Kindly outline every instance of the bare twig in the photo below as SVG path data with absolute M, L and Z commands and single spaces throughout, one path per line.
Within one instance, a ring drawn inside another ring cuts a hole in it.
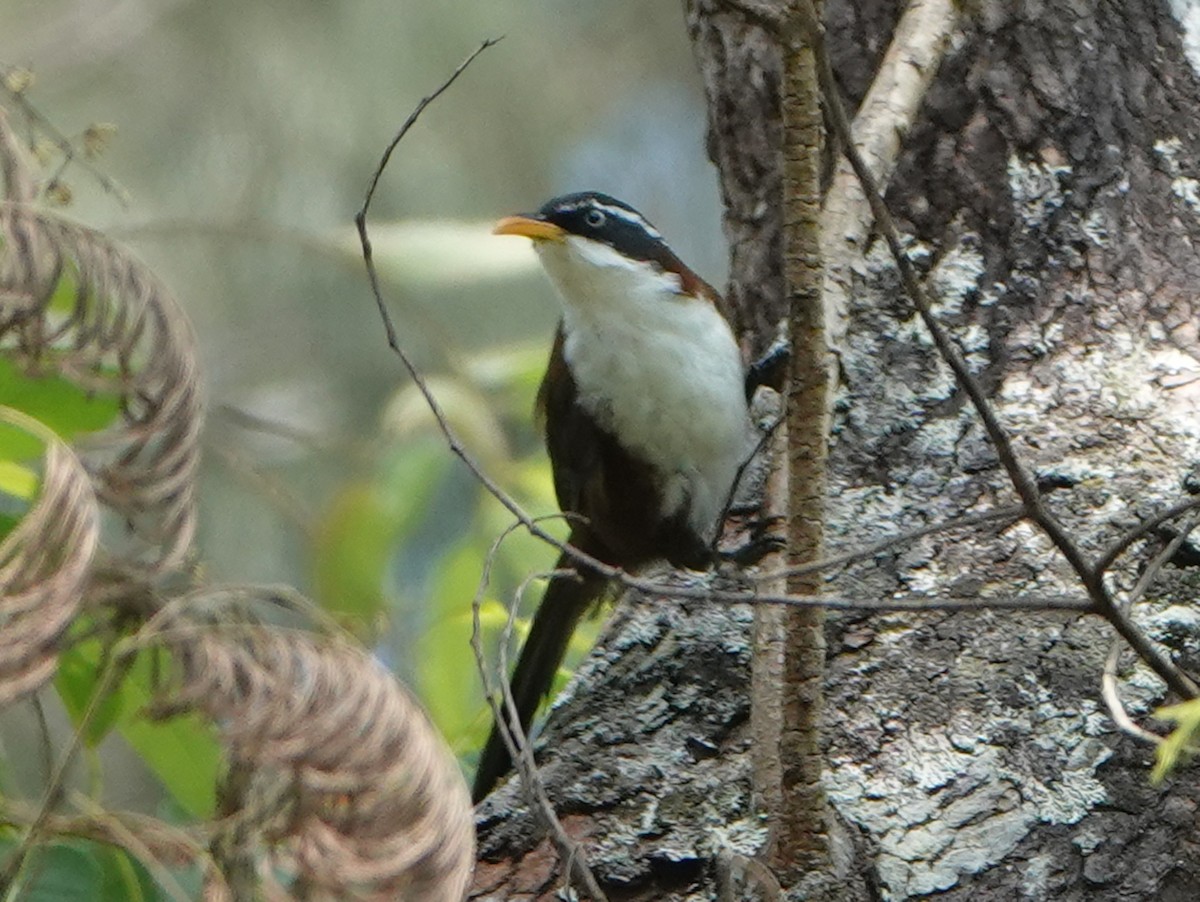
M 152 847 L 152 843 L 129 825 L 123 823 L 121 819 L 104 810 L 100 805 L 82 793 L 72 793 L 71 798 L 73 804 L 104 827 L 112 840 L 140 862 L 169 897 L 176 902 L 188 902 L 189 896 L 174 875 Z M 166 824 L 154 824 L 165 832 L 170 829 Z M 197 853 L 196 858 L 202 857 Z
M 1176 517 L 1200 507 L 1200 495 L 1180 503 L 1156 514 L 1119 537 L 1101 556 L 1095 566 L 1101 573 L 1106 572 L 1129 547 L 1162 524 Z
M 750 467 L 770 441 L 784 421 L 782 417 L 777 417 L 763 430 L 757 441 L 753 450 L 739 466 L 724 501 L 717 522 L 717 527 L 710 546 L 710 551 L 716 556 L 722 536 L 723 529 L 729 516 L 744 478 Z
M 1117 668 L 1123 646 L 1120 639 L 1115 639 L 1111 645 L 1102 673 L 1102 696 L 1114 722 L 1121 730 L 1136 738 L 1161 745 L 1162 738 L 1137 725 L 1128 714 L 1120 697 L 1117 679 Z M 1187 537 L 1200 523 L 1200 514 L 1193 513 L 1176 536 L 1155 555 L 1121 605 L 1123 610 L 1127 612 L 1141 599 L 1164 567 L 1174 556 Z
M 30 163 L 15 135 L 7 123 L 7 112 L 0 106 L 0 174 L 4 182 L 2 198 L 7 201 L 15 203 L 31 203 L 36 196 L 36 187 Z
M 1163 738 L 1137 725 L 1129 715 L 1120 697 L 1117 679 L 1117 668 L 1121 652 L 1125 646 L 1118 637 L 1113 639 L 1102 673 L 1102 696 L 1111 717 L 1118 728 L 1137 739 L 1157 745 L 1162 743 Z
M 1024 518 L 1024 506 L 1012 505 L 981 513 L 955 517 L 939 523 L 889 537 L 869 546 L 779 570 L 765 572 L 754 576 L 755 583 L 764 583 L 780 577 L 826 570 L 869 558 L 891 551 L 911 542 L 933 535 L 958 529 L 968 528 L 998 521 L 1007 521 L 1004 526 L 1009 526 Z
M 301 497 L 295 493 L 285 481 L 262 469 L 247 457 L 224 444 L 213 443 L 208 444 L 208 451 L 228 469 L 231 474 L 251 491 L 256 493 L 269 504 L 285 519 L 311 541 L 316 531 L 315 518 Z
M 718 902 L 734 902 L 745 897 L 737 890 L 753 887 L 759 889 L 767 902 L 784 902 L 785 896 L 778 879 L 768 866 L 759 860 L 742 854 L 726 846 L 718 852 L 716 865 L 719 888 Z
M 13 91 L 7 86 L 5 78 L 0 77 L 0 89 L 9 100 L 36 129 L 52 141 L 63 156 L 64 162 L 51 181 L 55 181 L 60 177 L 63 170 L 71 163 L 81 166 L 98 182 L 105 191 L 113 195 L 123 207 L 128 208 L 130 201 L 129 193 L 117 182 L 105 173 L 85 160 L 80 158 L 72 141 L 61 132 L 50 120 L 31 104 L 23 92 Z M 12 71 L 14 67 L 0 65 L 0 75 L 6 75 Z
M 320 433 L 290 424 L 282 420 L 266 417 L 230 404 L 223 404 L 216 407 L 213 414 L 244 430 L 287 440 L 306 450 L 316 453 L 335 455 L 339 457 L 354 456 L 367 460 L 367 451 L 364 442 Z
M 443 84 L 420 101 L 389 144 L 371 177 L 364 201 L 355 218 L 371 290 L 384 326 L 388 344 L 399 359 L 428 406 L 450 450 L 468 469 L 479 483 L 516 518 L 530 534 L 566 553 L 583 567 L 607 579 L 619 579 L 623 572 L 561 541 L 541 528 L 535 519 L 477 463 L 457 434 L 421 372 L 399 343 L 396 330 L 383 299 L 379 278 L 373 259 L 366 218 L 378 182 L 395 148 L 427 106 L 443 93 L 482 52 L 496 44 L 500 38 L 486 40 L 462 62 Z
M 713 603 L 781 606 L 838 610 L 887 612 L 892 611 L 930 612 L 1002 610 L 1045 611 L 1057 610 L 1084 613 L 1092 611 L 1091 601 L 1085 596 L 1060 595 L 1028 596 L 1013 595 L 993 596 L 914 596 L 879 599 L 824 595 L 816 596 L 724 590 L 705 583 L 687 586 L 665 584 L 656 580 L 627 577 L 621 581 L 622 585 L 646 595 L 647 599 L 662 598 L 705 600 Z
M 537 813 L 555 845 L 564 869 L 571 880 L 582 888 L 597 902 L 606 902 L 606 897 L 590 868 L 584 851 L 566 832 L 558 818 L 540 777 L 528 738 L 521 726 L 519 715 L 507 676 L 508 668 L 506 647 L 514 625 L 522 596 L 532 580 L 547 574 L 536 574 L 523 581 L 514 594 L 499 647 L 498 662 L 494 670 L 488 665 L 482 642 L 481 607 L 496 555 L 505 539 L 524 524 L 518 522 L 509 527 L 494 541 L 484 562 L 480 580 L 472 601 L 472 626 L 471 645 L 494 721 L 522 782 L 522 788 L 533 809 Z M 572 571 L 554 571 L 549 577 L 577 575 Z
M 928 89 L 939 68 L 959 18 L 956 0 L 910 0 L 895 28 L 889 46 L 852 123 L 853 143 L 881 185 L 886 186 L 896 165 L 902 144 L 918 113 Z M 826 267 L 823 294 L 831 350 L 838 354 L 845 348 L 850 312 L 852 265 L 864 255 L 872 225 L 869 204 L 846 158 L 840 160 L 824 199 L 821 222 L 821 244 Z
M 1123 611 L 1128 612 L 1142 597 L 1167 563 L 1171 561 L 1189 535 L 1200 523 L 1200 514 L 1193 513 L 1184 524 L 1180 531 L 1155 556 L 1143 572 L 1134 587 L 1120 605 Z
M 204 898 L 205 902 L 221 902 L 229 899 L 228 893 L 222 893 L 221 881 L 196 834 L 204 832 L 202 828 L 180 828 L 144 814 L 107 811 L 81 793 L 72 793 L 72 803 L 88 813 L 80 815 L 51 815 L 46 822 L 47 831 L 59 836 L 73 836 L 121 847 L 145 866 L 154 878 L 171 898 L 186 900 L 191 898 L 181 887 L 169 868 L 197 865 L 214 887 Z M 26 830 L 36 817 L 36 809 L 10 799 L 0 802 L 0 825 Z
M 41 838 L 57 804 L 61 797 L 67 774 L 102 704 L 115 688 L 127 657 L 133 647 L 122 643 L 115 649 L 99 678 L 95 688 L 67 746 L 57 762 L 50 780 L 47 784 L 36 814 L 17 847 L 11 854 L 0 877 L 0 887 L 14 887 L 29 858 L 29 852 Z

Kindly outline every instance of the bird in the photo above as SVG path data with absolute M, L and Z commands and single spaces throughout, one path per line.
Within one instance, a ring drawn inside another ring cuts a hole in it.
M 760 370 L 748 374 L 739 345 L 717 292 L 681 261 L 647 219 L 634 208 L 606 194 L 590 191 L 555 197 L 534 213 L 501 218 L 492 233 L 529 239 L 561 303 L 562 313 L 536 403 L 536 416 L 542 421 L 558 504 L 571 525 L 568 544 L 603 563 L 631 572 L 663 559 L 676 569 L 705 570 L 715 561 L 714 544 L 735 483 L 758 442 L 748 403 Z M 534 616 L 510 681 L 522 729 L 527 730 L 543 698 L 548 694 L 575 627 L 586 612 L 604 598 L 610 582 L 563 552 Z M 479 802 L 512 767 L 508 752 L 494 723 L 476 770 L 473 797 Z

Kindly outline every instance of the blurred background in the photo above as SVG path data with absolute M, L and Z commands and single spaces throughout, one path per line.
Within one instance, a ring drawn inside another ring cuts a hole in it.
M 530 408 L 557 318 L 557 304 L 524 241 L 489 237 L 489 224 L 501 215 L 535 208 L 555 194 L 584 189 L 608 191 L 642 210 L 701 275 L 720 287 L 726 264 L 716 176 L 704 153 L 705 106 L 678 2 L 637 0 L 401 0 L 3 0 L 0 64 L 30 68 L 36 80 L 25 96 L 60 130 L 73 138 L 98 121 L 118 129 L 96 165 L 129 191 L 127 206 L 76 165 L 64 173 L 73 198 L 65 213 L 130 245 L 172 288 L 195 323 L 210 397 L 199 548 L 207 581 L 288 583 L 315 599 L 363 637 L 422 697 L 466 766 L 487 725 L 470 651 L 470 606 L 488 548 L 512 520 L 453 459 L 389 349 L 360 261 L 352 221 L 381 152 L 408 114 L 484 38 L 504 35 L 423 117 L 399 147 L 374 199 L 373 234 L 387 302 L 404 346 L 422 368 L 474 456 L 536 515 L 556 511 L 545 457 Z M 484 614 L 493 634 L 507 603 L 529 575 L 552 565 L 552 550 L 515 536 L 498 556 Z

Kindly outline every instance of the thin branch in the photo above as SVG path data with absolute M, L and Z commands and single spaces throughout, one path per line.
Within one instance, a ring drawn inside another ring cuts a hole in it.
M 784 421 L 782 417 L 776 417 L 759 437 L 753 450 L 739 466 L 722 506 L 720 515 L 717 521 L 717 528 L 710 546 L 710 550 L 716 557 L 724 528 L 734 504 L 743 479 L 750 467 L 770 441 Z
M 46 786 L 37 813 L 17 847 L 11 854 L 0 877 L 0 887 L 15 888 L 19 877 L 25 867 L 31 850 L 39 840 L 62 794 L 68 772 L 83 743 L 83 737 L 90 731 L 91 725 L 101 706 L 115 688 L 119 677 L 124 671 L 123 665 L 134 646 L 121 642 L 110 656 L 84 711 L 78 722 L 68 745 L 56 764 L 51 779 Z
M 779 578 L 831 569 L 881 554 L 922 538 L 957 529 L 972 527 L 998 521 L 1005 521 L 1005 529 L 1024 518 L 1026 509 L 1021 505 L 1012 505 L 980 513 L 961 516 L 884 539 L 869 546 L 783 569 L 766 572 L 753 576 L 754 581 L 760 584 Z
M 1200 496 L 1196 496 L 1158 513 L 1122 535 L 1102 554 L 1095 566 L 1102 573 L 1107 571 L 1130 546 L 1162 524 L 1176 517 L 1200 507 Z
M 896 612 L 1012 610 L 1045 611 L 1059 610 L 1086 613 L 1093 611 L 1092 602 L 1085 596 L 1061 595 L 1030 596 L 1012 595 L 990 596 L 913 596 L 886 598 L 881 600 L 846 596 L 814 596 L 719 589 L 706 583 L 688 586 L 672 585 L 653 580 L 628 577 L 622 580 L 623 585 L 653 599 L 665 598 L 703 600 L 721 604 L 765 605 L 857 611 Z
M 1129 715 L 1120 697 L 1117 679 L 1117 670 L 1120 654 L 1124 646 L 1119 638 L 1113 638 L 1103 670 L 1101 686 L 1103 698 L 1111 718 L 1118 728 L 1137 739 L 1157 745 L 1162 744 L 1163 738 L 1137 725 Z
M 70 162 L 79 165 L 97 181 L 105 191 L 113 195 L 121 206 L 127 209 L 130 204 L 130 197 L 127 190 L 97 167 L 80 158 L 74 144 L 52 122 L 30 103 L 24 93 L 9 88 L 4 77 L 0 77 L 0 90 L 18 108 L 28 121 L 53 142 L 63 156 L 64 162 L 55 176 L 55 181 Z M 16 68 L 0 64 L 0 76 L 6 76 Z
M 427 404 L 450 450 L 468 469 L 479 483 L 516 518 L 531 535 L 568 554 L 573 561 L 607 579 L 620 579 L 623 572 L 569 545 L 542 529 L 534 518 L 521 507 L 514 498 L 483 470 L 463 444 L 419 369 L 399 343 L 396 330 L 383 298 L 379 278 L 373 259 L 367 224 L 367 215 L 377 184 L 394 150 L 426 107 L 444 92 L 481 53 L 497 43 L 501 38 L 487 39 L 466 58 L 443 84 L 420 101 L 387 147 L 371 178 L 363 204 L 355 216 L 364 261 L 372 293 L 385 329 L 388 345 L 397 356 Z
M 864 158 L 879 183 L 886 188 L 894 171 L 905 138 L 915 122 L 927 92 L 938 71 L 959 20 L 961 4 L 955 0 L 910 0 L 893 32 L 889 46 L 858 109 L 853 122 L 853 145 Z M 853 263 L 863 258 L 870 236 L 872 219 L 869 204 L 847 160 L 840 160 L 824 199 L 821 222 L 821 241 L 826 270 L 823 294 L 831 349 L 837 354 L 845 351 L 848 331 Z
M 248 458 L 224 444 L 208 442 L 208 452 L 221 462 L 230 473 L 249 490 L 257 494 L 281 516 L 311 541 L 316 531 L 315 518 L 302 499 L 292 490 L 287 482 L 260 468 Z
M 1128 612 L 1142 597 L 1167 563 L 1171 561 L 1189 535 L 1200 523 L 1200 514 L 1194 513 L 1188 519 L 1178 534 L 1159 551 L 1144 570 L 1135 586 L 1121 604 L 1122 611 Z
M 148 843 L 120 820 L 84 794 L 80 793 L 72 793 L 72 802 L 86 814 L 97 822 L 102 822 L 114 841 L 142 864 L 162 890 L 175 902 L 188 902 L 189 897 L 174 875 L 155 853 Z
M 953 373 L 957 386 L 970 399 L 1015 490 L 1032 519 L 1043 531 L 1077 575 L 1092 600 L 1094 613 L 1102 615 L 1170 689 L 1184 698 L 1194 698 L 1200 691 L 1194 682 L 1171 662 L 1121 610 L 1109 593 L 1100 570 L 1089 562 L 1058 519 L 1046 508 L 1036 481 L 1020 462 L 1010 438 L 979 383 L 969 369 L 954 340 L 933 313 L 926 293 L 902 245 L 900 234 L 871 171 L 854 145 L 851 124 L 842 102 L 824 40 L 824 30 L 816 18 L 810 0 L 802 0 L 802 27 L 816 54 L 819 74 L 833 127 L 844 143 L 843 149 L 863 187 L 878 227 L 897 265 L 905 290 L 930 334 L 939 353 Z
M 759 860 L 742 854 L 725 845 L 717 854 L 716 865 L 719 893 L 718 902 L 734 902 L 745 897 L 734 893 L 739 889 L 755 889 L 760 891 L 766 902 L 784 902 L 785 895 L 778 879 L 768 866 Z
M 264 435 L 285 439 L 310 452 L 344 457 L 352 454 L 366 461 L 368 456 L 363 442 L 326 435 L 291 424 L 281 420 L 268 417 L 228 404 L 220 404 L 211 413 L 224 419 L 240 429 Z
M 369 241 L 366 235 L 366 215 L 381 177 L 395 149 L 427 107 L 445 92 L 474 61 L 479 55 L 502 40 L 503 36 L 485 39 L 454 71 L 443 83 L 430 94 L 421 99 L 389 143 L 371 177 L 363 204 L 355 218 L 356 225 L 364 245 L 369 249 Z M 367 254 L 369 260 L 370 254 L 368 249 Z
M 521 599 L 530 582 L 546 574 L 536 574 L 525 579 L 518 588 L 510 605 L 499 649 L 498 662 L 494 671 L 488 666 L 482 643 L 481 607 L 484 593 L 490 581 L 491 571 L 500 547 L 505 539 L 524 524 L 517 522 L 505 529 L 493 543 L 485 560 L 479 583 L 472 601 L 472 626 L 471 645 L 493 719 L 521 780 L 522 788 L 533 810 L 538 813 L 557 850 L 569 878 L 584 889 L 597 902 L 607 902 L 607 898 L 591 870 L 582 848 L 566 832 L 559 820 L 540 777 L 529 740 L 521 726 L 516 704 L 507 675 L 508 668 L 506 648 L 514 626 Z M 573 571 L 553 571 L 549 577 L 575 575 Z

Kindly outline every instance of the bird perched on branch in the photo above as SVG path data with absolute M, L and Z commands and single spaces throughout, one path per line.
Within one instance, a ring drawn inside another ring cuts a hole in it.
M 705 569 L 712 563 L 715 538 L 735 480 L 756 446 L 747 400 L 752 391 L 732 329 L 719 307 L 720 297 L 670 250 L 657 230 L 633 208 L 607 195 L 588 192 L 554 198 L 533 214 L 505 217 L 493 228 L 496 234 L 529 237 L 562 303 L 563 313 L 538 398 L 559 506 L 571 519 L 569 544 L 602 562 L 630 571 L 663 558 L 676 568 Z M 552 577 L 537 611 L 510 682 L 523 728 L 527 728 L 554 678 L 578 620 L 605 592 L 607 580 L 579 565 L 564 552 L 555 568 L 578 571 L 578 577 Z M 480 800 L 512 766 L 495 724 L 478 767 L 473 796 Z

